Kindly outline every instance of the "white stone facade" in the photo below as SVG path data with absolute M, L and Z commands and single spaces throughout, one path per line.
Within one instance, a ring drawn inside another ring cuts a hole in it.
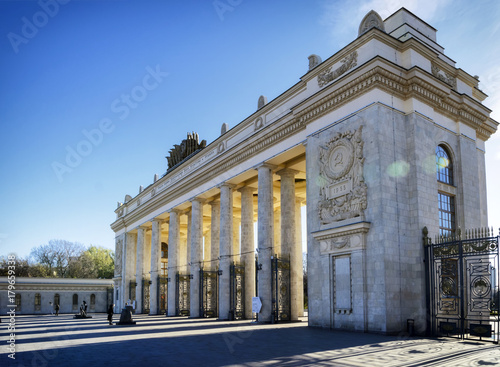
M 257 237 L 258 250 L 257 285 L 252 275 L 245 278 L 245 315 L 251 317 L 249 295 L 257 293 L 263 302 L 258 321 L 269 322 L 273 318 L 271 261 L 274 257 L 290 259 L 291 320 L 303 315 L 300 216 L 302 204 L 307 206 L 307 225 L 309 325 L 371 332 L 396 333 L 405 329 L 407 319 L 414 319 L 417 332 L 425 330 L 425 281 L 423 261 L 422 228 L 426 225 L 431 235 L 439 234 L 438 191 L 453 196 L 455 227 L 469 228 L 487 225 L 484 143 L 496 130 L 498 123 L 489 117 L 490 111 L 481 103 L 487 96 L 478 89 L 478 80 L 455 66 L 435 39 L 437 31 L 404 8 L 384 20 L 371 11 L 360 24 L 358 38 L 323 62 L 316 54 L 309 57 L 309 71 L 293 86 L 273 101 L 260 96 L 257 111 L 201 150 L 173 168 L 134 197 L 127 196 L 116 210 L 117 219 L 111 226 L 116 234 L 116 258 L 122 261 L 116 266 L 115 285 L 119 295 L 115 303 L 122 306 L 129 297 L 131 285 L 158 273 L 151 260 L 151 240 L 169 243 L 167 315 L 176 315 L 175 277 L 177 273 L 191 274 L 191 316 L 200 317 L 198 269 L 219 269 L 219 319 L 230 318 L 230 264 L 244 262 L 249 274 L 254 273 L 252 245 Z M 454 175 L 453 186 L 436 181 L 436 149 L 442 145 L 450 152 Z M 157 312 L 158 294 L 150 292 L 150 310 Z M 255 234 L 248 225 L 257 222 Z

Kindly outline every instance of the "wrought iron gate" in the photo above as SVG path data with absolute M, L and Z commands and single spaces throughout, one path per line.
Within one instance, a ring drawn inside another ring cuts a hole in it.
M 208 271 L 201 269 L 200 272 L 200 315 L 202 317 L 218 317 L 218 271 Z
M 191 276 L 188 274 L 184 274 L 176 273 L 176 316 L 190 316 L 190 282 Z
M 233 320 L 244 319 L 245 315 L 244 305 L 245 303 L 245 285 L 244 281 L 245 273 L 245 266 L 233 263 L 230 267 L 230 312 L 229 317 Z
M 148 279 L 143 279 L 142 282 L 142 313 L 149 314 L 150 312 L 150 287 L 151 281 Z
M 165 276 L 160 276 L 159 274 L 158 279 L 157 288 L 158 286 L 157 295 L 158 303 L 157 307 L 159 315 L 160 314 L 166 314 L 167 312 L 167 306 L 166 297 L 168 290 L 168 283 L 167 279 L 169 279 Z
M 291 307 L 290 284 L 290 261 L 288 260 L 279 259 L 275 256 L 271 259 L 272 267 L 272 311 L 272 322 L 285 321 L 291 321 Z
M 459 229 L 456 236 L 445 238 L 437 238 L 434 244 L 427 235 L 427 229 L 424 227 L 424 243 L 426 250 L 427 305 L 429 313 L 427 328 L 433 336 L 446 336 L 467 339 L 489 340 L 498 343 L 499 327 L 498 307 L 499 303 L 498 280 L 499 256 L 499 236 L 494 236 L 492 230 L 484 229 L 467 231 L 463 235 Z

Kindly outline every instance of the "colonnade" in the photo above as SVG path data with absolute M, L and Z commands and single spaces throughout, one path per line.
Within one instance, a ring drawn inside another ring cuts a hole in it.
M 123 291 L 127 289 L 127 279 L 134 279 L 136 284 L 135 294 L 136 312 L 149 309 L 149 314 L 158 314 L 158 282 L 161 266 L 161 243 L 168 241 L 168 290 L 166 295 L 168 316 L 176 316 L 176 274 L 190 275 L 190 317 L 200 317 L 200 269 L 218 272 L 218 319 L 230 319 L 230 267 L 234 262 L 243 265 L 245 269 L 244 282 L 245 318 L 252 319 L 252 298 L 258 295 L 263 305 L 258 315 L 260 322 L 270 322 L 272 317 L 272 278 L 271 259 L 275 256 L 290 260 L 290 285 L 291 320 L 296 319 L 304 313 L 301 223 L 301 208 L 305 198 L 296 196 L 296 176 L 299 172 L 288 168 L 280 169 L 268 164 L 262 164 L 257 168 L 258 178 L 250 184 L 234 184 L 227 182 L 217 186 L 218 194 L 204 197 L 202 193 L 182 205 L 170 210 L 165 218 L 156 218 L 132 231 L 127 233 L 124 249 L 122 277 Z M 149 279 L 150 291 L 149 307 L 142 305 L 142 284 Z M 234 206 L 234 200 L 240 199 L 241 206 Z M 258 253 L 258 270 L 255 260 Z M 254 232 L 256 220 L 258 233 Z M 135 254 L 135 264 L 130 258 Z M 273 182 L 273 176 L 279 179 Z

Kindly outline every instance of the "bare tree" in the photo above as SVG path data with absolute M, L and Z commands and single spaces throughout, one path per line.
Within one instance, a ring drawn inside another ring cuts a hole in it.
M 63 240 L 50 240 L 48 244 L 42 245 L 32 249 L 30 256 L 34 258 L 36 262 L 37 262 L 46 268 L 49 276 L 66 277 L 69 266 L 74 262 L 78 260 L 78 258 L 85 249 L 85 247 L 80 243 Z

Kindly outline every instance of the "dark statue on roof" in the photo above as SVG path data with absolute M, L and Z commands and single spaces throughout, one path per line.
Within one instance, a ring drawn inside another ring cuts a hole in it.
M 169 156 L 166 157 L 168 162 L 168 169 L 170 169 L 178 164 L 188 157 L 192 154 L 206 147 L 206 140 L 202 140 L 200 144 L 199 137 L 197 133 L 193 132 L 191 133 L 187 133 L 187 138 L 182 141 L 180 145 L 175 144 L 173 148 L 169 152 Z

